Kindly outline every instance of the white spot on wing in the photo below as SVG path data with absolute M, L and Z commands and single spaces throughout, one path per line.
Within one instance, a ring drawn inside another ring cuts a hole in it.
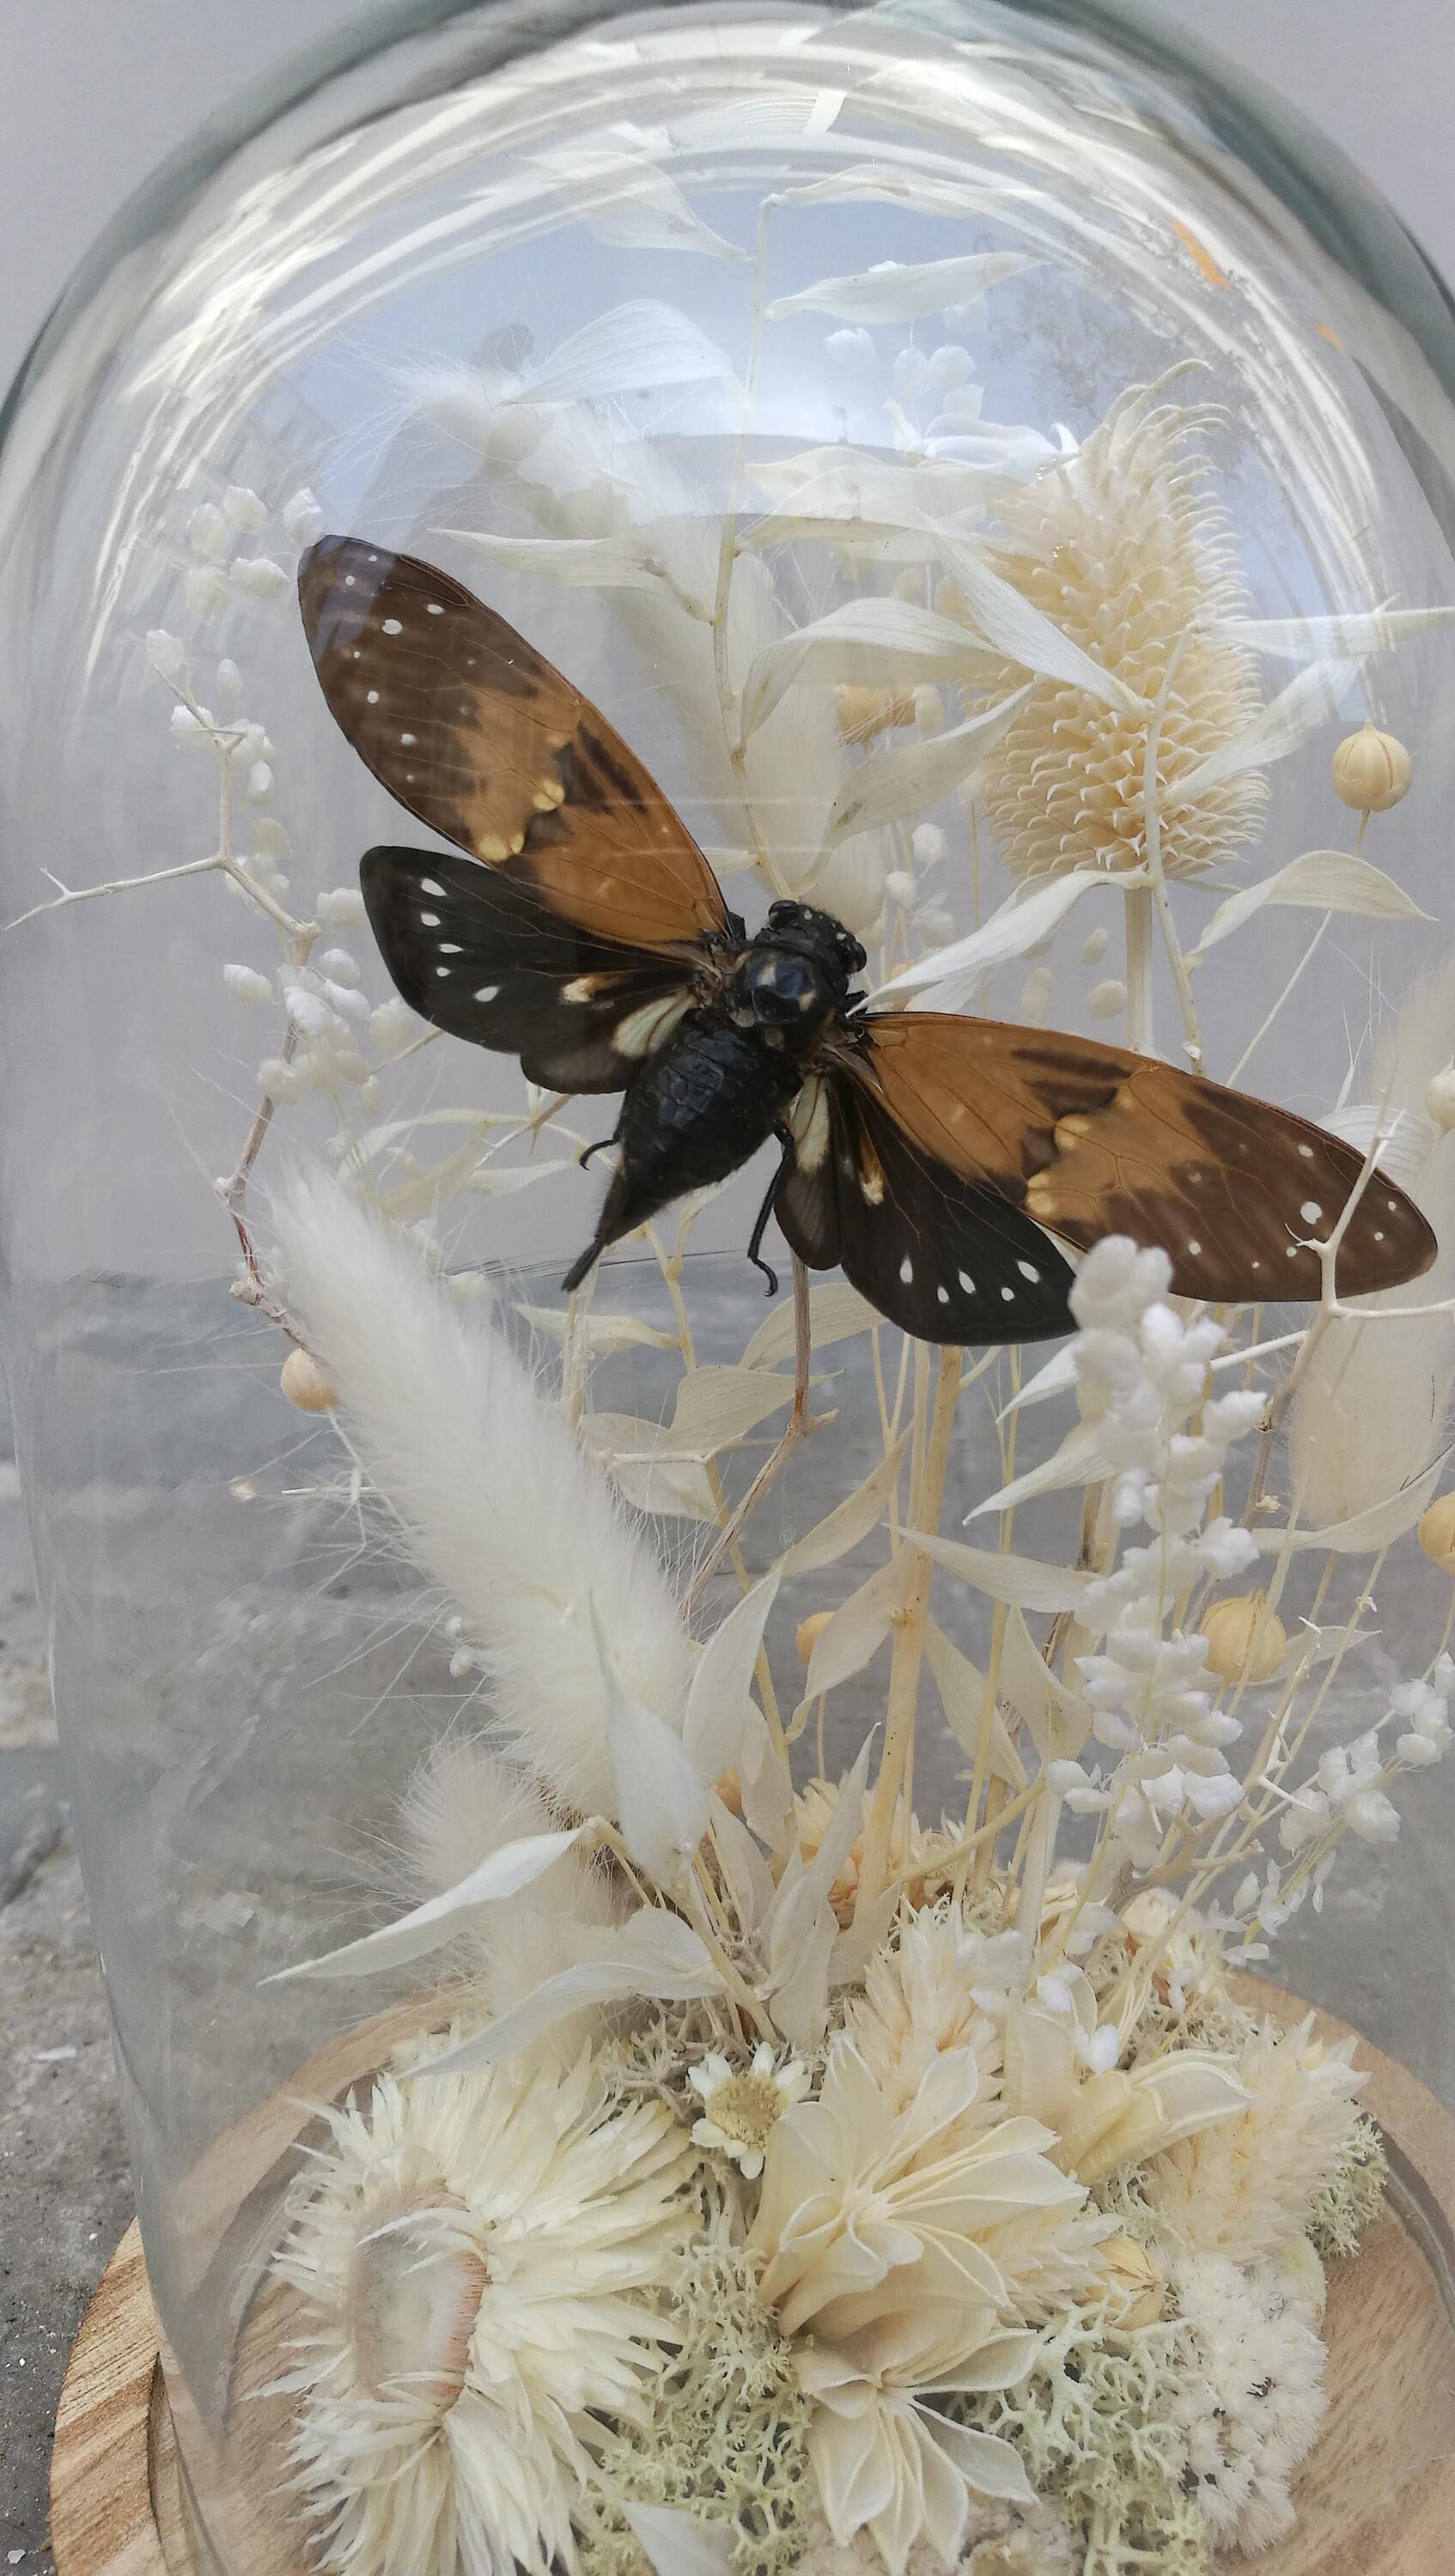
M 426 895 L 433 898 L 442 899 L 445 893 L 444 887 L 438 882 L 432 879 L 427 878 L 421 881 L 421 891 Z
M 382 620 L 382 632 L 392 636 L 400 634 L 402 630 L 402 624 L 399 619 L 391 617 Z
M 1019 1260 L 1017 1266 L 1022 1276 L 1031 1283 L 1039 1283 L 1041 1274 L 1035 1266 L 1024 1260 Z
M 901 1262 L 899 1269 L 899 1277 L 902 1283 L 906 1285 L 912 1284 L 914 1275 L 912 1262 L 909 1256 L 905 1255 Z
M 484 1004 L 492 1003 L 498 996 L 501 988 L 497 983 L 477 989 L 473 998 L 478 1002 Z
M 440 926 L 440 917 L 437 913 L 427 912 L 421 912 L 420 919 L 423 926 L 432 929 Z
M 1000 1294 L 1003 1301 L 1008 1302 L 1013 1302 L 1015 1293 L 1012 1287 L 1007 1284 L 1001 1287 Z
M 1303 1221 L 1311 1224 L 1320 1220 L 1323 1214 L 1321 1205 L 1311 1200 L 1307 1200 L 1301 1204 L 1300 1214 Z
M 958 1283 L 967 1296 L 972 1296 L 976 1293 L 974 1280 L 962 1270 L 957 1272 Z

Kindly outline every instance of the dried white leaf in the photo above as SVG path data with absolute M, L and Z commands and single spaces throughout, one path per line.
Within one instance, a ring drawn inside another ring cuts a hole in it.
M 616 1791 L 616 1818 L 630 1854 L 660 1884 L 668 1887 L 707 1829 L 710 1782 L 705 1781 L 680 1738 L 663 1718 L 621 1687 L 594 1600 L 591 1605 L 592 1625 L 604 1687 L 606 1740 Z
M 1365 1102 L 1322 1114 L 1318 1123 L 1366 1156 L 1377 1139 L 1381 1139 L 1375 1159 L 1376 1167 L 1407 1190 L 1421 1178 L 1431 1154 L 1439 1141 L 1440 1131 L 1423 1112 L 1404 1110 L 1392 1119 L 1389 1109 Z
M 1066 1686 L 1049 1669 L 1030 1636 L 1021 1609 L 1013 1606 L 1004 1624 L 998 1682 L 1001 1693 L 1023 1723 L 1042 1763 L 1077 1757 L 1090 1734 L 1090 1715 L 1077 1693 Z
M 599 148 L 537 154 L 535 163 L 593 237 L 616 247 L 685 250 L 740 263 L 748 255 L 705 225 L 664 169 L 645 151 L 615 151 Z
M 857 767 L 835 801 L 824 830 L 825 846 L 926 810 L 969 778 L 1009 725 L 1028 692 L 1029 684 L 993 707 L 940 734 L 905 745 L 890 745 L 875 750 Z
M 532 1835 L 507 1843 L 491 1854 L 464 1879 L 393 1923 L 322 1956 L 289 1967 L 262 1981 L 269 1985 L 305 1977 L 334 1978 L 379 1972 L 423 1958 L 454 1940 L 488 1906 L 513 1895 L 534 1882 L 581 1839 L 584 1828 Z
M 662 1426 L 638 1418 L 611 1414 L 583 1415 L 578 1427 L 581 1437 L 597 1455 L 626 1500 L 638 1511 L 673 1515 L 716 1525 L 719 1508 L 703 1463 L 699 1458 L 675 1454 L 666 1444 Z
M 1319 659 L 1303 671 L 1253 718 L 1252 722 L 1181 779 L 1170 782 L 1163 795 L 1164 806 L 1171 811 L 1195 802 L 1213 788 L 1251 768 L 1265 766 L 1296 751 L 1312 734 L 1338 714 L 1340 703 L 1357 674 L 1357 662 Z
M 884 1321 L 878 1309 L 848 1284 L 830 1282 L 810 1289 L 810 1338 L 812 1349 L 822 1349 Z M 743 1353 L 743 1367 L 765 1368 L 794 1353 L 796 1329 L 793 1298 L 789 1295 L 776 1304 L 752 1336 Z
M 472 1193 L 486 1197 L 502 1197 L 516 1194 L 555 1174 L 578 1168 L 574 1157 L 547 1157 L 522 1165 L 510 1166 L 494 1163 L 481 1165 L 466 1175 L 464 1184 Z
M 723 2518 L 715 2523 L 702 2523 L 686 2511 L 619 2500 L 619 2509 L 658 2576 L 731 2576 L 735 2524 Z
M 634 1315 L 594 1309 L 576 1319 L 575 1330 L 585 1338 L 593 1351 L 610 1354 L 632 1347 L 677 1348 L 677 1337 L 672 1333 L 652 1327 Z M 535 1330 L 564 1344 L 570 1319 L 568 1309 L 546 1309 L 518 1303 L 514 1311 Z
M 882 1516 L 895 1489 L 908 1439 L 907 1432 L 858 1487 L 781 1556 L 776 1569 L 781 1577 L 816 1571 L 840 1559 L 870 1534 Z
M 751 1682 L 762 1644 L 765 1623 L 780 1586 L 776 1570 L 761 1580 L 737 1603 L 704 1646 L 689 1689 L 683 1727 L 683 1746 L 702 1778 L 711 1784 L 742 1765 L 744 1732 L 757 1714 L 751 1696 Z
M 1068 1342 L 1043 1365 L 1000 1410 L 996 1419 L 1002 1422 L 1021 1407 L 1037 1404 L 1075 1387 L 1077 1373 L 1075 1347 Z
M 965 1518 L 967 1523 L 984 1512 L 1003 1512 L 1041 1493 L 1097 1482 L 1113 1471 L 1113 1463 L 1107 1456 L 1098 1425 L 1077 1422 L 1051 1456 L 972 1508 Z
M 980 929 L 902 970 L 877 990 L 874 1000 L 886 994 L 934 988 L 939 1008 L 959 1007 L 948 995 L 964 988 L 967 998 L 994 968 L 1039 946 L 1092 887 L 1144 881 L 1123 871 L 1115 880 L 1099 869 L 1078 869 L 1036 887 L 1030 894 L 1014 893 Z
M 1302 854 L 1256 884 L 1239 891 L 1219 905 L 1185 962 L 1195 967 L 1209 949 L 1233 933 L 1265 905 L 1300 906 L 1330 912 L 1361 914 L 1385 919 L 1430 918 L 1386 873 L 1354 853 L 1317 849 Z
M 524 574 L 571 588 L 640 589 L 660 594 L 671 589 L 662 563 L 643 533 L 629 529 L 600 537 L 572 538 L 515 537 L 461 529 L 446 529 L 440 532 L 503 570 Z
M 1008 1552 L 982 1550 L 929 1533 L 908 1530 L 904 1535 L 905 1546 L 923 1554 L 990 1597 L 1029 1610 L 1057 1611 L 1075 1608 L 1092 1577 L 1086 1572 L 1054 1566 Z
M 911 1562 L 901 1553 L 884 1565 L 835 1610 L 814 1642 L 805 1680 L 802 1708 L 866 1666 L 890 1631 L 894 1616 L 902 1601 Z
M 982 636 L 1009 659 L 1042 676 L 1057 679 L 1133 716 L 1148 713 L 1147 702 L 1101 665 L 982 560 L 970 545 L 945 535 L 940 556 L 963 598 L 969 619 Z
M 959 1746 L 972 1761 L 977 1760 L 982 1738 L 986 1743 L 990 1771 L 1016 1790 L 1025 1785 L 1026 1773 L 984 1676 L 931 1621 L 925 1631 L 925 1656 L 933 1673 L 946 1721 Z
M 1202 631 L 1214 639 L 1284 659 L 1359 658 L 1395 647 L 1417 635 L 1455 620 L 1455 606 L 1444 605 L 1418 609 L 1381 608 L 1364 612 L 1346 612 L 1284 619 L 1222 618 L 1209 621 Z
M 976 299 L 990 287 L 1019 273 L 1032 263 L 1016 253 L 987 253 L 912 264 L 890 263 L 853 275 L 825 279 L 768 305 L 768 317 L 775 320 L 802 310 L 821 311 L 847 321 L 865 323 L 915 319 Z
M 790 686 L 806 682 L 905 686 L 915 680 L 933 677 L 993 677 L 1001 662 L 960 625 L 908 602 L 888 598 L 852 599 L 809 625 L 766 646 L 751 664 L 742 694 L 743 733 L 750 736 L 764 724 Z
M 793 1387 L 787 1379 L 776 1379 L 770 1371 L 745 1366 L 708 1365 L 687 1372 L 679 1382 L 670 1429 L 665 1444 L 675 1453 L 705 1457 L 747 1434 L 792 1399 Z
M 530 2045 L 568 2016 L 582 2009 L 636 1997 L 664 2000 L 689 2000 L 718 1992 L 721 1980 L 700 1938 L 678 1916 L 663 1908 L 643 1907 L 619 1929 L 593 1936 L 594 1956 L 549 1977 L 485 2031 L 422 2068 L 422 2076 L 467 2071 L 495 2063 Z
M 682 311 L 652 298 L 617 305 L 573 334 L 535 368 L 528 370 L 503 399 L 533 403 L 574 401 L 637 391 L 643 387 L 711 381 L 733 384 L 733 370 L 724 353 Z
M 890 459 L 878 451 L 837 445 L 807 449 L 783 458 L 754 460 L 749 468 L 753 482 L 770 498 L 771 512 L 743 542 L 772 542 L 773 523 L 782 513 L 820 523 L 881 523 L 938 541 L 937 521 L 983 505 L 988 488 L 984 470 L 955 461 Z
M 1278 1555 L 1286 1545 L 1300 1551 L 1317 1550 L 1358 1555 L 1376 1553 L 1394 1544 L 1418 1521 L 1437 1490 L 1445 1469 L 1446 1455 L 1443 1451 L 1420 1478 L 1345 1521 L 1320 1530 L 1305 1530 L 1296 1527 L 1291 1537 L 1286 1529 L 1263 1528 L 1254 1532 L 1261 1554 Z

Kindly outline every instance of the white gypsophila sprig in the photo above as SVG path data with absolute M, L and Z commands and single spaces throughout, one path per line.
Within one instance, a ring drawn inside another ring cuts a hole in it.
M 1126 1238 L 1108 1238 L 1087 1256 L 1070 1299 L 1080 1330 L 1073 1350 L 1078 1398 L 1110 1475 L 1109 1510 L 1113 1524 L 1127 1530 L 1141 1520 L 1155 1533 L 1149 1544 L 1126 1548 L 1114 1570 L 1088 1586 L 1078 1605 L 1078 1619 L 1097 1649 L 1076 1659 L 1096 1741 L 1122 1757 L 1109 1778 L 1090 1780 L 1079 1764 L 1055 1763 L 1051 1785 L 1073 1808 L 1106 1813 L 1110 1843 L 1140 1868 L 1155 1860 L 1170 1820 L 1185 1810 L 1198 1825 L 1223 1819 L 1242 1803 L 1243 1789 L 1224 1752 L 1242 1729 L 1206 1686 L 1207 1640 L 1170 1627 L 1174 1605 L 1195 1581 L 1234 1574 L 1256 1561 L 1256 1542 L 1222 1516 L 1206 1521 L 1206 1508 L 1223 1475 L 1228 1451 L 1257 1421 L 1263 1401 L 1251 1392 L 1210 1397 L 1207 1372 L 1226 1335 L 1210 1318 L 1185 1323 L 1166 1301 L 1171 1265 L 1160 1251 L 1138 1251 Z

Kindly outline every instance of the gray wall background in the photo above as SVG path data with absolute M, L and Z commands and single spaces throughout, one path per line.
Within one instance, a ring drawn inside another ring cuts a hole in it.
M 55 295 L 91 239 L 156 164 L 251 80 L 275 71 L 295 50 L 369 16 L 366 0 L 0 0 L 0 381 L 8 382 Z M 1159 0 L 1168 23 L 1184 25 L 1284 93 L 1344 145 L 1386 194 L 1448 275 L 1455 274 L 1455 20 L 1451 0 Z

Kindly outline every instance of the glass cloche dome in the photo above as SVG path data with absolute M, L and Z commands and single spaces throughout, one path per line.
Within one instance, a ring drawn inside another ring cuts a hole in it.
M 1100 0 L 489 6 L 400 9 L 159 178 L 72 286 L 10 398 L 0 462 L 4 1346 L 198 2567 L 375 2576 L 1192 2576 L 1264 2551 L 1279 2574 L 1433 2567 L 1452 2506 L 1455 1919 L 1450 1883 L 1455 1030 L 1447 824 L 1455 763 L 1455 325 L 1440 281 L 1354 170 L 1214 61 Z

